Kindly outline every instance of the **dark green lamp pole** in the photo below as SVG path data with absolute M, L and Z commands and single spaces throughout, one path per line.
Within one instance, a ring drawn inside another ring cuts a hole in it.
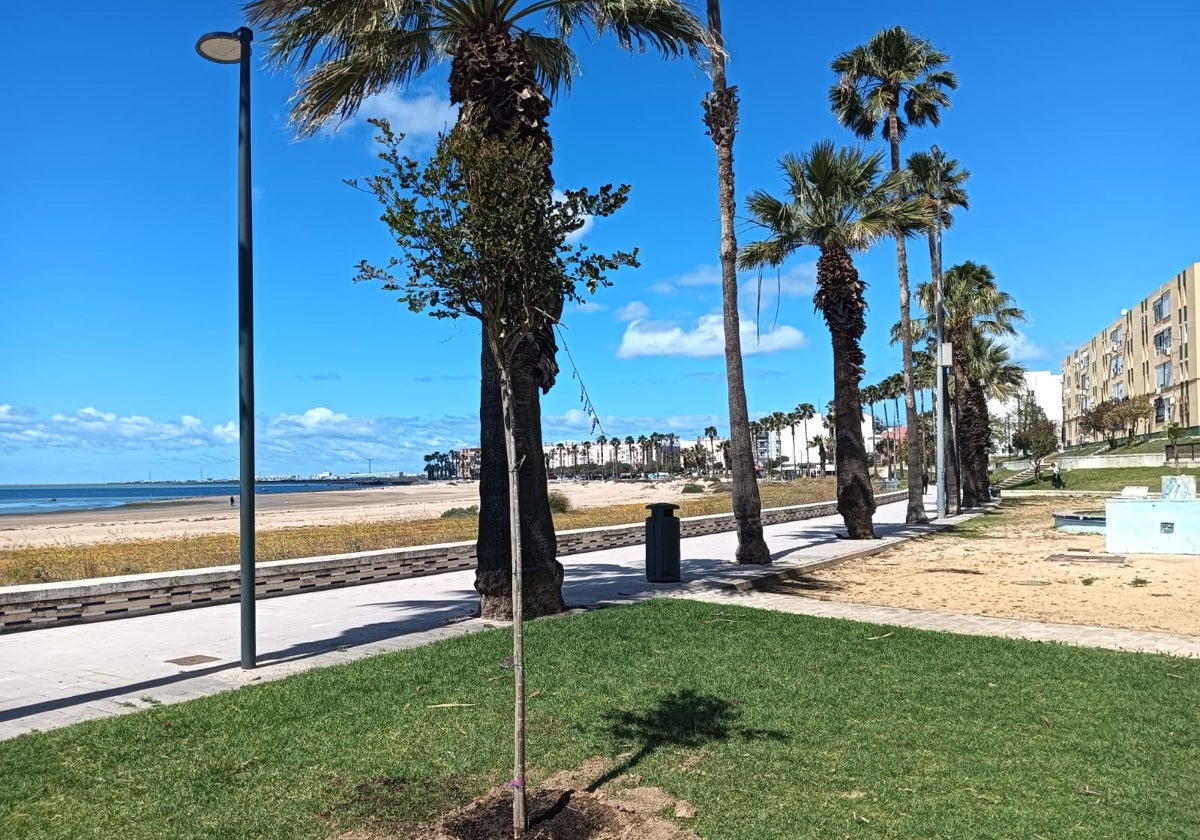
M 252 243 L 250 108 L 250 64 L 252 31 L 244 26 L 233 32 L 214 32 L 201 36 L 195 49 L 204 58 L 219 64 L 240 64 L 240 95 L 238 151 L 238 260 L 239 348 L 240 542 L 241 668 L 250 669 L 256 667 L 255 630 L 255 503 L 253 333 L 253 266 Z

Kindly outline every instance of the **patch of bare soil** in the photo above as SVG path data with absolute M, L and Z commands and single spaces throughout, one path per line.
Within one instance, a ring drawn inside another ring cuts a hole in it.
M 527 794 L 527 810 L 530 826 L 520 840 L 701 840 L 698 835 L 668 818 L 687 819 L 697 816 L 695 808 L 688 803 L 671 797 L 660 789 L 639 786 L 640 777 L 624 775 L 596 790 L 590 789 L 611 770 L 611 764 L 606 759 L 594 758 L 577 770 L 557 773 Z M 449 812 L 432 824 L 385 833 L 356 829 L 339 835 L 337 840 L 503 840 L 513 837 L 511 788 L 499 787 L 473 802 Z
M 1065 495 L 1004 501 L 996 511 L 966 525 L 957 537 L 952 531 L 916 539 L 872 557 L 860 559 L 773 586 L 771 591 L 837 601 L 1063 623 L 1200 635 L 1200 556 L 1131 554 L 1116 558 L 1105 552 L 1105 535 L 1065 533 L 1054 529 L 1053 512 L 1103 508 L 1096 498 L 1075 498 Z

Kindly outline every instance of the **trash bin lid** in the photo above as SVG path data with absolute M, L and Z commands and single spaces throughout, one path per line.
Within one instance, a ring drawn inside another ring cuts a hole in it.
M 680 505 L 671 503 L 661 502 L 646 505 L 645 507 L 650 510 L 653 516 L 671 516 L 671 512 L 680 508 Z

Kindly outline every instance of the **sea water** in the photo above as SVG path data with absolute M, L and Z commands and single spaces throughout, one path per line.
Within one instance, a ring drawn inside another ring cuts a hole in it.
M 236 482 L 190 482 L 107 484 L 39 485 L 0 485 L 0 516 L 18 514 L 106 509 L 138 504 L 157 503 L 196 497 L 236 497 L 240 495 L 240 485 Z M 362 486 L 356 482 L 314 481 L 266 481 L 256 483 L 255 495 L 330 490 L 358 489 Z

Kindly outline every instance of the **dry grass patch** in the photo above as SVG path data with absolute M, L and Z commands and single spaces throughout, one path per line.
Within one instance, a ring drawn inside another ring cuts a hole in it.
M 231 565 L 239 563 L 239 538 L 237 534 L 205 534 L 164 540 L 116 541 L 96 544 L 33 546 L 0 551 L 0 585 L 41 583 Z M 354 522 L 259 531 L 256 538 L 256 557 L 262 562 L 474 540 L 477 535 L 477 517 L 464 517 L 372 522 Z M 647 514 L 644 502 L 600 507 L 579 507 L 554 515 L 556 529 L 561 530 L 619 525 L 644 521 Z M 831 499 L 836 489 L 832 479 L 760 484 L 763 508 L 813 503 Z M 731 512 L 731 493 L 715 492 L 679 498 L 681 518 Z

